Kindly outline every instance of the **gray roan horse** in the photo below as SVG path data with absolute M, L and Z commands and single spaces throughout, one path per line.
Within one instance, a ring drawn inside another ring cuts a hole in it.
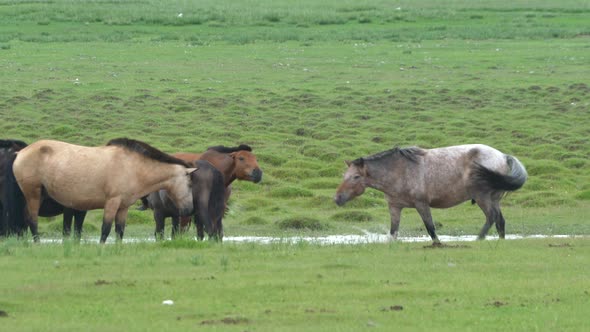
M 210 239 L 221 240 L 223 235 L 222 221 L 225 205 L 225 193 L 224 178 L 221 172 L 208 162 L 203 160 L 199 160 L 193 163 L 197 170 L 191 173 L 193 204 L 194 208 L 195 224 L 203 224 Z M 172 238 L 174 238 L 179 231 L 180 215 L 171 198 L 166 190 L 161 190 L 149 194 L 146 198 L 148 205 L 153 211 L 156 227 L 155 233 L 156 239 L 164 238 L 165 218 L 172 217 Z M 198 234 L 200 240 L 203 238 L 203 234 Z
M 430 208 L 448 208 L 469 200 L 476 202 L 486 216 L 486 221 L 477 239 L 483 239 L 494 222 L 500 238 L 505 236 L 505 221 L 500 209 L 500 200 L 506 192 L 514 191 L 522 187 L 527 178 L 527 173 L 523 165 L 514 157 L 503 153 L 486 145 L 474 144 L 431 149 L 411 148 L 396 148 L 346 163 L 348 168 L 334 198 L 336 204 L 340 206 L 363 193 L 367 186 L 383 192 L 388 203 L 391 219 L 390 235 L 395 239 L 397 237 L 402 208 L 415 208 L 421 216 L 427 231 L 435 243 L 439 243 L 431 213 Z
M 174 200 L 182 216 L 190 214 L 193 206 L 190 173 L 196 170 L 183 161 L 166 154 L 142 142 L 125 138 L 110 140 L 106 146 L 88 147 L 50 140 L 38 141 L 19 151 L 13 165 L 13 170 L 16 180 L 24 195 L 30 217 L 30 227 L 34 240 L 38 241 L 37 219 L 41 202 L 41 193 L 45 190 L 50 197 L 65 207 L 81 210 L 104 209 L 102 230 L 100 241 L 104 244 L 109 234 L 114 220 L 116 225 L 115 229 L 119 240 L 123 237 L 128 208 L 139 198 L 160 189 L 166 189 Z

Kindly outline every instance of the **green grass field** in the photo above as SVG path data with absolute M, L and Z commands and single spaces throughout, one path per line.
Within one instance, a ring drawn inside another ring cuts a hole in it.
M 590 4 L 586 1 L 384 1 L 195 1 L 22 1 L 0 0 L 0 129 L 2 136 L 32 142 L 46 137 L 85 145 L 100 145 L 120 135 L 142 140 L 168 152 L 201 151 L 211 145 L 251 144 L 265 175 L 261 184 L 236 182 L 224 226 L 226 236 L 268 235 L 272 236 L 387 233 L 390 219 L 382 194 L 371 190 L 341 209 L 331 201 L 345 168 L 344 161 L 400 146 L 432 147 L 481 142 L 518 157 L 528 169 L 529 179 L 523 188 L 503 200 L 508 234 L 590 235 L 590 81 Z M 584 330 L 589 326 L 580 319 L 590 291 L 580 278 L 588 272 L 588 241 L 584 238 L 552 242 L 548 240 L 470 243 L 468 248 L 425 249 L 417 244 L 319 247 L 308 245 L 168 244 L 109 246 L 29 245 L 8 240 L 0 241 L 4 282 L 0 287 L 0 309 L 8 313 L 0 322 L 17 330 L 64 329 L 121 329 L 125 323 L 133 330 L 185 330 L 190 327 L 269 331 L 279 326 L 296 330 L 356 330 L 368 327 L 416 330 Z M 467 203 L 451 209 L 432 211 L 441 235 L 477 234 L 485 219 L 480 209 Z M 154 226 L 150 212 L 131 211 L 125 236 L 151 238 Z M 400 236 L 427 235 L 417 214 L 409 209 L 402 216 Z M 41 220 L 42 237 L 59 237 L 62 218 Z M 85 227 L 87 237 L 99 236 L 101 210 L 89 213 Z M 184 297 L 177 306 L 163 307 L 160 302 L 169 294 Z M 457 273 L 443 272 L 456 260 L 469 266 Z M 380 309 L 402 304 L 403 311 Z

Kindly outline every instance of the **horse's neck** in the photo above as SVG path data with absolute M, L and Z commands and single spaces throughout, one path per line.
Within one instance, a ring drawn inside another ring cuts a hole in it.
M 236 167 L 236 163 L 234 162 L 236 161 L 232 162 L 231 167 L 228 167 L 226 172 L 224 172 L 225 185 L 226 187 L 230 185 L 237 177 L 235 173 Z
M 173 182 L 175 178 L 178 173 L 178 168 L 184 166 L 173 164 L 168 164 L 159 162 L 155 162 L 154 165 L 150 165 L 150 167 L 146 168 L 147 172 L 143 172 L 141 179 L 139 180 L 143 182 L 143 192 L 142 197 L 150 193 L 163 189 L 169 189 L 173 186 Z
M 390 177 L 388 174 L 391 170 L 383 165 L 378 165 L 373 162 L 369 162 L 365 161 L 367 168 L 367 174 L 368 174 L 365 178 L 365 182 L 367 186 L 376 189 L 380 191 L 385 191 L 392 185 Z

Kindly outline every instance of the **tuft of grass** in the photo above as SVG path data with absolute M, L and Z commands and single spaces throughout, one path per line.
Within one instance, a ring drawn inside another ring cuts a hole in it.
M 307 197 L 311 197 L 313 196 L 313 192 L 312 191 L 297 187 L 279 187 L 271 192 L 272 197 L 274 197 L 286 199 L 291 198 Z
M 294 229 L 299 230 L 304 229 L 316 231 L 319 230 L 324 230 L 328 228 L 328 226 L 317 219 L 309 217 L 305 217 L 299 216 L 301 217 L 293 217 L 284 219 L 278 222 L 277 224 L 280 229 Z
M 590 190 L 584 190 L 586 191 L 579 192 L 579 193 L 575 195 L 576 199 L 583 200 L 590 200 Z
M 242 221 L 242 224 L 247 225 L 265 225 L 269 223 L 266 219 L 259 216 L 252 216 Z
M 373 216 L 369 213 L 365 211 L 355 210 L 351 210 L 349 211 L 345 211 L 336 213 L 332 215 L 331 219 L 337 221 L 360 222 L 368 222 L 373 221 Z

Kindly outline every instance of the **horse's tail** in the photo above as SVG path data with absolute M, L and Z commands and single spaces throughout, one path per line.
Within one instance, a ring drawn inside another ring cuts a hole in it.
M 25 214 L 26 202 L 23 194 L 16 180 L 13 170 L 13 165 L 16 158 L 16 153 L 10 155 L 5 161 L 4 170 L 2 201 L 4 202 L 3 217 L 7 235 L 22 235 L 26 229 L 27 225 L 25 218 Z
M 509 170 L 507 174 L 504 174 L 487 168 L 478 163 L 475 163 L 474 170 L 474 180 L 481 185 L 488 187 L 491 190 L 501 192 L 514 191 L 522 187 L 526 181 L 528 176 L 526 169 L 520 161 L 515 157 L 509 155 L 505 155 L 506 160 Z
M 211 218 L 212 222 L 215 224 L 214 228 L 218 237 L 218 240 L 221 240 L 223 236 L 223 228 L 222 219 L 224 215 L 225 211 L 225 189 L 224 178 L 221 172 L 214 167 L 212 167 L 212 175 L 213 175 L 211 191 L 210 195 L 208 208 Z

